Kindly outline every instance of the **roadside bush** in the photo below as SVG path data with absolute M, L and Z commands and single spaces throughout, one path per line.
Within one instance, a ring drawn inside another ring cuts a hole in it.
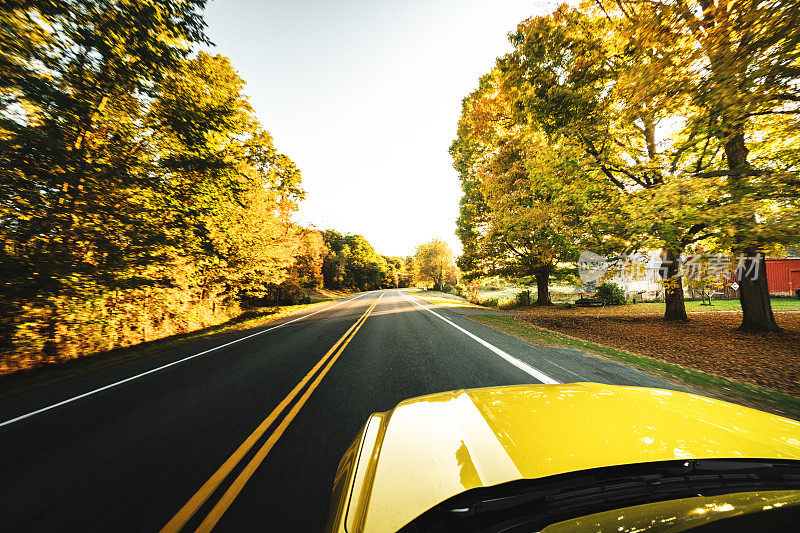
M 498 308 L 499 304 L 499 299 L 495 297 L 491 297 L 493 298 L 486 298 L 479 302 L 479 304 L 486 307 L 497 308 Z
M 522 290 L 517 296 L 517 305 L 521 307 L 529 307 L 531 304 L 531 294 L 530 290 Z
M 463 297 L 467 297 L 467 292 L 466 287 L 460 284 L 459 284 L 455 286 L 453 291 L 455 295 Z
M 518 302 L 517 298 L 508 298 L 506 299 L 500 300 L 497 307 L 500 309 L 509 309 L 514 308 L 518 306 Z
M 604 301 L 608 305 L 621 305 L 626 303 L 625 294 L 624 290 L 617 284 L 609 282 L 605 282 L 597 287 L 595 296 Z
M 449 293 L 453 293 L 454 289 L 455 288 L 451 285 L 447 285 L 447 284 L 442 287 L 442 292 Z

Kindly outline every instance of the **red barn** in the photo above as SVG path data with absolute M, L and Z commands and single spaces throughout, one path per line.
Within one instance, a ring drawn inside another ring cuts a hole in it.
M 771 295 L 794 295 L 795 291 L 800 287 L 800 258 L 766 258 L 766 268 L 769 291 Z

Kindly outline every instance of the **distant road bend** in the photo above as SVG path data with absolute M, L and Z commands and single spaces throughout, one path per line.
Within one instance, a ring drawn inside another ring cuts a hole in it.
M 121 364 L 90 375 L 77 377 L 0 402 L 0 531 L 88 530 L 93 531 L 175 531 L 244 530 L 319 531 L 324 524 L 337 463 L 371 412 L 389 410 L 405 398 L 454 389 L 527 383 L 565 383 L 582 381 L 673 388 L 669 385 L 636 370 L 567 349 L 535 347 L 468 319 L 469 308 L 436 306 L 401 290 L 367 292 L 283 322 L 193 343 L 149 358 Z

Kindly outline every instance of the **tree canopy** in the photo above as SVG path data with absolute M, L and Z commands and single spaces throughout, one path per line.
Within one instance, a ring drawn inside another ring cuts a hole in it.
M 268 298 L 281 285 L 319 284 L 323 246 L 321 236 L 295 226 L 290 216 L 303 196 L 299 171 L 289 157 L 278 153 L 268 132 L 260 125 L 244 93 L 245 84 L 225 57 L 194 51 L 196 45 L 208 42 L 203 32 L 202 1 L 177 2 L 165 0 L 87 2 L 68 0 L 41 2 L 6 2 L 2 9 L 3 44 L 0 55 L 3 88 L 0 106 L 0 261 L 4 288 L 0 297 L 0 372 L 185 331 L 236 315 L 243 303 Z
M 454 259 L 453 254 L 446 242 L 439 239 L 434 239 L 418 246 L 414 258 L 414 278 L 417 282 L 430 283 L 435 290 L 442 290 L 445 285 L 455 285 L 458 281 L 459 274 Z
M 595 171 L 590 168 L 584 155 L 566 138 L 554 140 L 535 124 L 521 124 L 514 120 L 512 104 L 501 69 L 495 69 L 482 79 L 480 88 L 464 100 L 457 138 L 450 149 L 461 177 L 463 192 L 457 230 L 465 249 L 458 263 L 468 278 L 498 274 L 514 277 L 536 276 L 539 291 L 538 304 L 549 304 L 548 281 L 559 263 L 576 260 L 581 250 L 590 247 L 601 250 L 609 249 L 613 240 L 608 226 L 619 219 L 619 204 L 616 191 Z
M 549 15 L 523 20 L 510 38 L 514 50 L 499 59 L 495 68 L 481 79 L 479 89 L 465 100 L 457 138 L 451 150 L 464 190 L 458 231 L 465 249 L 461 267 L 478 272 L 513 266 L 533 274 L 550 264 L 572 260 L 576 250 L 589 249 L 605 255 L 657 248 L 664 250 L 662 272 L 667 300 L 666 319 L 685 319 L 680 256 L 701 242 L 705 249 L 725 250 L 744 256 L 740 277 L 744 329 L 775 329 L 769 304 L 763 253 L 798 242 L 797 147 L 798 12 L 785 3 L 674 2 L 602 1 L 572 9 L 564 4 Z M 522 264 L 513 231 L 528 241 L 529 258 Z M 559 204 L 578 209 L 566 216 Z
M 327 230 L 322 233 L 329 252 L 324 261 L 322 270 L 326 287 L 337 289 L 373 290 L 378 288 L 394 286 L 394 280 L 390 273 L 390 268 L 385 258 L 377 254 L 369 242 L 361 235 L 344 235 L 334 230 Z

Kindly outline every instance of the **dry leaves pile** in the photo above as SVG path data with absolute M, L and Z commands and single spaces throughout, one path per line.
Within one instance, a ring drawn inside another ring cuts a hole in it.
M 741 320 L 741 312 L 691 313 L 689 323 L 666 323 L 658 315 L 648 314 L 633 315 L 626 313 L 624 305 L 616 313 L 613 309 L 595 310 L 583 309 L 531 308 L 517 314 L 519 318 L 539 326 L 575 337 L 726 377 L 756 384 L 800 397 L 800 313 L 778 313 L 775 317 L 784 332 L 757 334 L 735 331 Z

